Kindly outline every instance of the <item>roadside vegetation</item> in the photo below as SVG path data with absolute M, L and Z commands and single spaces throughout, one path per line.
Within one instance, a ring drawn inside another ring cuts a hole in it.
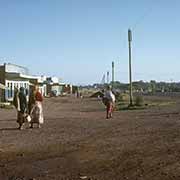
M 121 93 L 123 94 L 119 94 L 119 95 L 116 99 L 116 110 L 131 110 L 146 109 L 155 106 L 165 106 L 173 104 L 175 104 L 175 101 L 172 99 L 163 98 L 159 98 L 155 96 L 144 96 L 140 94 L 133 97 L 133 105 L 131 106 L 129 106 L 129 94 L 125 93 Z
M 8 103 L 0 102 L 0 108 L 7 109 L 13 109 L 13 105 L 10 103 Z

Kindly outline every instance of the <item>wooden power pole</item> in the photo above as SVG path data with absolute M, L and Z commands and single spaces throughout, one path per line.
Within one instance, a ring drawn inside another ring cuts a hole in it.
M 112 88 L 114 85 L 114 60 L 112 63 Z
M 132 84 L 132 71 L 131 56 L 131 47 L 132 37 L 132 33 L 130 29 L 128 29 L 128 35 L 129 49 L 129 80 L 130 86 L 129 90 L 130 92 L 130 106 L 134 105 L 133 104 L 133 99 Z
M 109 71 L 107 71 L 107 84 L 109 84 Z

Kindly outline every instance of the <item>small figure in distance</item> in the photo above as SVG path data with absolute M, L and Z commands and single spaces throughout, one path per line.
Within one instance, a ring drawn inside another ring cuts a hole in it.
M 106 117 L 107 119 L 112 117 L 113 110 L 115 102 L 115 95 L 112 93 L 111 88 L 111 87 L 112 86 L 108 85 L 105 92 L 104 93 L 103 102 L 106 107 Z

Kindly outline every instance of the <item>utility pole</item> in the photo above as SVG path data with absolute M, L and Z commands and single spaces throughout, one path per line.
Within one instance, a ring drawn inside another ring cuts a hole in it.
M 132 69 L 131 65 L 132 67 L 131 60 L 131 47 L 132 37 L 132 33 L 130 29 L 128 29 L 128 35 L 129 49 L 129 76 L 130 90 L 129 88 L 130 94 L 130 106 L 134 105 L 133 104 L 133 100 L 132 85 Z
M 101 84 L 104 85 L 105 83 L 105 75 L 104 73 L 101 81 Z
M 112 63 L 112 88 L 114 85 L 114 60 Z
M 109 71 L 107 71 L 107 84 L 109 84 Z

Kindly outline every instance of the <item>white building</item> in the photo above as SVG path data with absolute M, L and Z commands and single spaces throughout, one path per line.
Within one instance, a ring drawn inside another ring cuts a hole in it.
M 61 81 L 60 80 L 58 77 L 52 76 L 54 77 L 47 77 L 46 80 L 47 78 L 47 83 L 50 84 L 57 84 Z
M 14 92 L 15 88 L 17 88 L 24 87 L 26 90 L 27 96 L 28 98 L 30 87 L 36 85 L 36 84 L 39 85 L 40 90 L 43 95 L 46 95 L 46 85 L 43 84 L 43 77 L 41 77 L 29 75 L 29 72 L 27 68 L 13 64 L 9 63 L 2 65 L 0 65 L 0 83 L 7 87 L 3 90 L 1 94 L 1 99 L 4 101 L 12 101 L 14 96 Z

